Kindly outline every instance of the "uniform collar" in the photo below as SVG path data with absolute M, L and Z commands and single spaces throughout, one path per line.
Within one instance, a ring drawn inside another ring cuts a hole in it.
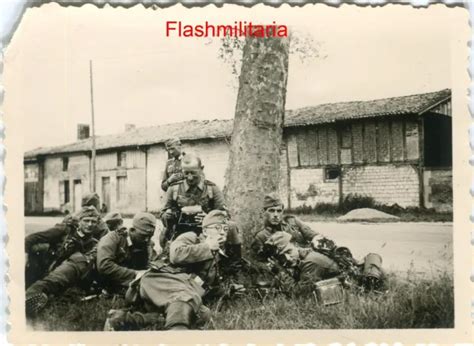
M 202 192 L 204 189 L 204 182 L 202 178 L 201 177 L 201 181 L 200 181 L 197 186 Z M 186 191 L 187 191 L 191 188 L 188 184 L 186 180 L 183 181 L 183 182 L 185 190 Z
M 265 225 L 265 229 L 273 233 L 274 232 L 281 231 L 284 226 L 286 226 L 286 223 L 283 219 L 280 224 L 275 226 L 268 223 Z

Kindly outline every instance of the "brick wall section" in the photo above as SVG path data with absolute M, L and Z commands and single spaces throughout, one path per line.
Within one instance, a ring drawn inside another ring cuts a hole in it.
M 413 167 L 409 165 L 404 165 L 400 166 L 394 165 L 381 165 L 377 166 L 346 167 L 343 171 L 343 195 L 352 194 L 358 194 L 371 196 L 378 202 L 390 205 L 395 203 L 403 207 L 412 206 L 419 206 L 419 180 L 417 170 Z
M 439 211 L 452 212 L 453 208 L 452 171 L 451 169 L 426 169 L 424 172 L 424 196 L 425 206 L 428 208 L 433 208 Z
M 337 179 L 325 182 L 324 177 L 324 169 L 320 168 L 315 169 L 292 169 L 290 173 L 291 187 L 291 199 L 290 208 L 296 208 L 302 206 L 313 206 L 318 203 L 338 203 L 339 194 L 338 193 L 338 183 Z

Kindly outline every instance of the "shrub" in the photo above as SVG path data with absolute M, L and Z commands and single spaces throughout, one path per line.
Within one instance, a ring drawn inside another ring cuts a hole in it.
M 377 204 L 373 197 L 357 194 L 347 194 L 343 199 L 341 204 L 339 205 L 338 210 L 343 213 L 346 213 L 352 210 L 362 208 L 376 208 Z

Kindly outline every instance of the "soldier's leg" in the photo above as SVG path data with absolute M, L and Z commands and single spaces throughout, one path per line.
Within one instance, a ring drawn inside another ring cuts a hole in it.
M 46 251 L 42 251 L 44 252 L 40 252 L 32 253 L 28 254 L 27 261 L 25 269 L 25 285 L 27 289 L 30 286 L 35 282 L 45 276 L 47 269 L 50 264 L 48 261 L 48 255 Z
M 45 277 L 42 279 L 37 281 L 26 290 L 26 304 L 27 314 L 34 314 L 43 308 L 46 304 L 48 299 L 48 295 L 57 295 L 67 289 L 77 284 L 90 272 L 91 264 L 89 260 L 81 253 L 75 253 L 68 259 L 62 263 Z
M 320 253 L 312 251 L 308 253 L 306 257 L 301 261 L 300 266 L 300 271 L 301 279 L 306 281 L 310 281 L 314 282 L 328 278 L 338 274 L 339 268 L 336 262 L 328 257 Z
M 52 296 L 62 292 L 66 289 L 75 285 L 89 273 L 91 266 L 88 259 L 82 253 L 75 253 L 68 259 L 63 262 L 46 276 L 29 287 L 26 293 L 33 292 L 42 292 Z
M 104 326 L 104 331 L 116 331 L 139 330 L 144 328 L 153 326 L 156 327 L 157 325 L 162 326 L 164 323 L 164 319 L 162 314 L 157 312 L 150 312 L 144 313 L 136 311 L 116 310 L 111 310 L 108 312 L 108 316 Z
M 165 329 L 174 330 L 186 330 L 191 328 L 191 323 L 195 320 L 196 316 L 193 307 L 189 303 L 185 302 L 176 301 L 168 305 L 166 309 L 166 318 Z

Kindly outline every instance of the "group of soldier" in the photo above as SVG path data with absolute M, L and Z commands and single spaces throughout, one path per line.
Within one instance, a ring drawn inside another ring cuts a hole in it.
M 110 310 L 106 323 L 106 330 L 139 329 L 158 325 L 167 330 L 193 329 L 204 325 L 213 315 L 202 299 L 224 294 L 223 286 L 231 287 L 233 292 L 246 290 L 238 281 L 249 272 L 249 266 L 256 272 L 270 272 L 271 281 L 268 285 L 288 294 L 303 294 L 305 288 L 326 279 L 341 276 L 347 265 L 360 270 L 364 278 L 382 280 L 381 259 L 374 254 L 357 263 L 346 248 L 339 248 L 330 240 L 317 233 L 294 216 L 284 215 L 284 205 L 276 193 L 270 193 L 263 198 L 263 229 L 253 232 L 253 239 L 249 245 L 252 261 L 242 258 L 243 237 L 237 224 L 232 221 L 225 206 L 223 194 L 215 184 L 205 179 L 201 160 L 196 154 L 183 154 L 179 139 L 170 139 L 165 144 L 170 156 L 162 180 L 162 187 L 166 194 L 166 201 L 159 215 L 163 228 L 159 235 L 161 253 L 157 253 L 152 238 L 157 227 L 157 219 L 152 213 L 140 212 L 133 217 L 132 227 L 125 228 L 121 213 L 112 211 L 102 217 L 98 211 L 100 206 L 99 196 L 95 193 L 87 194 L 82 201 L 82 209 L 74 215 L 69 215 L 59 224 L 48 230 L 27 235 L 25 242 L 27 259 L 26 276 L 26 315 L 31 318 L 47 305 L 50 299 L 61 294 L 71 287 L 78 286 L 87 293 L 100 292 L 110 295 L 124 295 L 127 308 Z M 330 254 L 340 254 L 334 258 Z

